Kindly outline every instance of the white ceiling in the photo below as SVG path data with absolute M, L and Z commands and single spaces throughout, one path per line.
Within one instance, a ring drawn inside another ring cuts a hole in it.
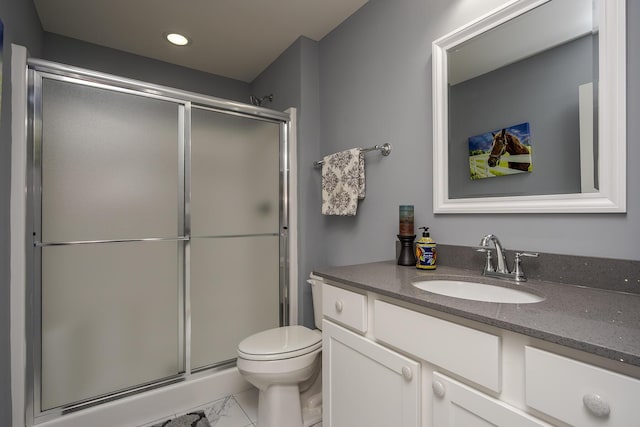
M 369 0 L 109 0 L 33 0 L 45 31 L 227 77 L 250 82 L 257 76 L 301 35 L 319 41 Z M 164 40 L 163 34 L 169 32 L 179 32 L 193 40 L 191 45 L 184 47 L 173 46 Z

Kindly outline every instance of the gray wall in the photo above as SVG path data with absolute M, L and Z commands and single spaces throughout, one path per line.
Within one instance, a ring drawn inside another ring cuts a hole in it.
M 43 59 L 139 80 L 152 83 L 222 98 L 249 103 L 249 84 L 241 81 L 227 78 L 199 71 L 105 47 L 58 35 L 52 33 L 44 32 L 44 38 Z
M 21 0 L 1 0 L 0 5 L 0 18 L 4 24 L 4 45 L 2 71 L 2 102 L 0 122 L 0 426 L 11 426 L 10 364 L 10 352 L 9 337 L 10 325 L 9 321 L 10 241 L 10 225 L 9 221 L 11 158 L 11 119 L 10 60 L 12 43 L 23 45 L 36 55 L 40 55 L 42 48 L 42 29 L 32 2 Z
M 299 278 L 292 278 L 292 283 L 298 285 L 299 322 L 309 326 L 313 325 L 313 313 L 309 286 L 306 282 L 309 272 L 322 261 L 321 240 L 321 228 L 319 222 L 314 220 L 314 213 L 320 210 L 320 173 L 311 166 L 313 161 L 321 158 L 319 146 L 319 87 L 318 64 L 318 43 L 302 36 L 251 83 L 251 92 L 260 97 L 270 93 L 274 95 L 273 103 L 267 104 L 266 107 L 281 110 L 293 107 L 297 108 L 298 128 L 298 175 L 299 225 L 298 229 L 299 263 Z
M 320 42 L 320 73 L 322 152 L 329 152 L 388 141 L 393 144 L 393 151 L 387 159 L 373 153 L 367 156 L 367 195 L 354 218 L 321 218 L 326 263 L 337 265 L 392 259 L 395 255 L 395 242 L 398 229 L 398 204 L 415 204 L 416 226 L 430 226 L 435 240 L 442 243 L 467 246 L 476 245 L 484 233 L 498 233 L 506 247 L 556 253 L 640 260 L 640 190 L 640 169 L 631 167 L 640 157 L 640 144 L 628 143 L 628 214 L 515 214 L 472 215 L 432 214 L 432 138 L 431 45 L 432 41 L 502 4 L 504 0 L 473 2 L 461 0 L 395 0 L 372 0 L 347 21 Z M 628 47 L 628 140 L 633 142 L 640 131 L 640 79 L 640 32 L 637 23 L 640 18 L 640 1 L 627 1 Z
M 589 35 L 450 87 L 449 92 L 449 194 L 451 198 L 503 195 L 527 195 L 580 193 L 581 189 L 578 86 L 594 81 L 592 70 L 594 37 Z M 470 180 L 468 137 L 519 124 L 525 122 L 530 124 L 533 157 L 532 172 L 493 179 Z

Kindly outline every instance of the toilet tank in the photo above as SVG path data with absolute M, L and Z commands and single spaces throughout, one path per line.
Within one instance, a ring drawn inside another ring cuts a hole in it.
M 322 329 L 322 319 L 323 315 L 322 302 L 322 287 L 323 281 L 319 278 L 315 278 L 312 275 L 307 281 L 311 286 L 313 307 L 314 313 L 314 317 L 315 327 L 318 329 Z

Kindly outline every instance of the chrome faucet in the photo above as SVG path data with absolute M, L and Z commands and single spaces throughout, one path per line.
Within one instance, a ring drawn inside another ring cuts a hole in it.
M 487 262 L 485 266 L 485 272 L 496 272 L 504 274 L 508 274 L 509 273 L 507 265 L 505 253 L 501 243 L 497 236 L 493 234 L 486 234 L 481 240 L 480 244 L 480 248 L 478 248 L 478 251 L 487 253 Z M 489 247 L 489 242 L 493 242 L 495 247 L 497 258 L 497 269 L 494 269 L 492 263 L 490 262 L 491 258 L 491 253 Z
M 513 273 L 509 271 L 505 251 L 497 236 L 493 234 L 487 234 L 482 239 L 476 251 L 487 253 L 485 265 L 483 269 L 482 275 L 492 277 L 500 278 L 522 282 L 526 281 L 527 279 L 522 268 L 521 259 L 523 256 L 532 257 L 538 257 L 539 253 L 530 253 L 524 252 L 515 254 L 514 267 Z M 494 267 L 492 260 L 492 248 L 489 246 L 492 241 L 495 248 L 497 260 L 497 267 Z

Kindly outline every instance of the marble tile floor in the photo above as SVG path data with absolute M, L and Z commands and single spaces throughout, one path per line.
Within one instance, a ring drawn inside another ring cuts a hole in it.
M 150 427 L 161 422 L 190 412 L 199 411 L 204 411 L 207 418 L 212 427 L 257 427 L 258 397 L 258 393 L 256 389 L 252 389 L 241 393 L 224 397 L 224 398 L 196 407 L 182 413 L 170 414 L 139 427 Z M 321 422 L 310 427 L 323 427 Z

